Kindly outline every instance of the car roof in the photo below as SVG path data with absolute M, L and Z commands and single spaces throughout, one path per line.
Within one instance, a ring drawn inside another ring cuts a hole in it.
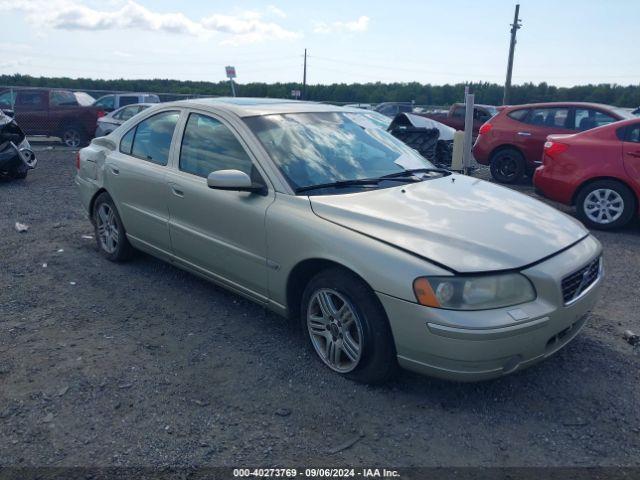
M 303 113 L 338 112 L 343 111 L 362 113 L 361 109 L 345 107 L 321 103 L 286 99 L 242 97 L 217 97 L 215 98 L 202 98 L 163 103 L 163 107 L 170 106 L 197 107 L 206 109 L 211 108 L 227 111 L 241 117 L 259 116 L 272 114 Z
M 539 103 L 531 103 L 527 104 L 513 105 L 505 106 L 504 109 L 513 110 L 517 109 L 530 108 L 539 108 L 562 107 L 562 106 L 571 107 L 599 108 L 610 110 L 617 107 L 605 104 L 589 102 L 541 102 Z

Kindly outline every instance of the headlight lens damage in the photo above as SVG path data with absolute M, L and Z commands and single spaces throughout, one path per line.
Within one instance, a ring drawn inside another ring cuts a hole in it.
M 419 277 L 415 280 L 413 286 L 414 292 L 419 303 L 426 306 L 457 310 L 479 310 L 506 307 L 531 301 L 536 298 L 536 293 L 532 284 L 524 275 L 517 273 L 508 273 L 508 274 L 474 276 Z

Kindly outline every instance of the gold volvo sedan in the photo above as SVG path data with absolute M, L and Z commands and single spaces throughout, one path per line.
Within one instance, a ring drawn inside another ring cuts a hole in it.
M 111 261 L 125 261 L 136 248 L 208 279 L 301 324 L 310 347 L 331 370 L 361 382 L 378 383 L 386 380 L 400 367 L 448 379 L 473 381 L 501 376 L 533 364 L 555 353 L 577 335 L 595 301 L 603 276 L 600 244 L 578 221 L 530 197 L 490 183 L 437 168 L 381 128 L 379 121 L 364 111 L 307 102 L 267 99 L 219 98 L 158 104 L 133 117 L 107 136 L 95 139 L 78 154 L 76 184 L 95 229 L 99 251 Z

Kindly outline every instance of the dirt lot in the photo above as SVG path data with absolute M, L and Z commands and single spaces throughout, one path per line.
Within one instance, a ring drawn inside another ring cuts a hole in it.
M 640 465 L 640 347 L 632 347 L 621 338 L 625 328 L 640 332 L 640 229 L 637 224 L 622 232 L 595 234 L 604 243 L 607 278 L 602 297 L 584 332 L 559 354 L 536 367 L 499 380 L 477 384 L 456 384 L 404 373 L 392 384 L 376 388 L 355 384 L 334 375 L 309 354 L 298 335 L 279 318 L 226 291 L 143 254 L 123 266 L 110 263 L 97 254 L 92 228 L 81 208 L 73 182 L 75 153 L 59 148 L 39 152 L 39 167 L 24 181 L 0 182 L 0 465 L 110 466 L 297 465 L 363 465 L 424 466 L 477 465 L 531 466 Z M 14 231 L 16 220 L 31 226 L 26 234 Z M 357 440 L 350 448 L 334 453 L 341 444 Z M 531 186 L 518 187 L 530 193 Z

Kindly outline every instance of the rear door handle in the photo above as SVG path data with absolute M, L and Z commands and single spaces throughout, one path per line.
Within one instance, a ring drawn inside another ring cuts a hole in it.
M 627 152 L 628 155 L 636 158 L 640 158 L 640 151 L 635 151 L 637 152 Z
M 118 175 L 120 172 L 118 168 L 113 166 L 110 167 L 113 174 Z
M 529 132 L 519 131 L 521 132 L 517 132 L 517 135 L 524 136 L 529 136 L 533 135 Z

